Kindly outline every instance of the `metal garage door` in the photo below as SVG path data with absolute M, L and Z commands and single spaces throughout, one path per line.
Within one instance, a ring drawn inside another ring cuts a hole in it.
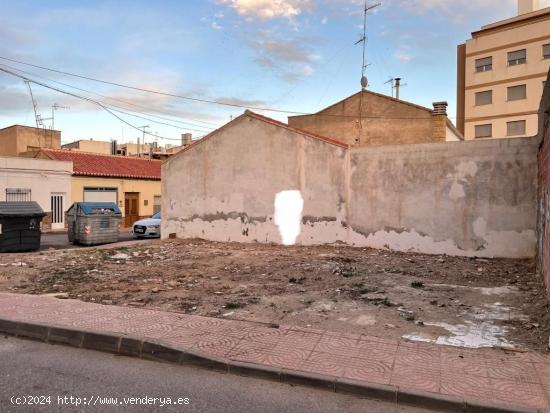
M 118 192 L 117 188 L 94 187 L 94 188 L 89 187 L 85 187 L 84 190 L 83 202 L 113 202 L 118 205 Z

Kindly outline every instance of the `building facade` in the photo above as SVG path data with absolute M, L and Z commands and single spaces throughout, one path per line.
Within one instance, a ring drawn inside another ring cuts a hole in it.
M 114 144 L 112 142 L 102 141 L 98 141 L 91 139 L 87 140 L 80 140 L 70 143 L 62 145 L 62 149 L 67 149 L 100 154 L 109 155 L 113 154 L 113 150 L 117 149 L 113 148 Z
M 464 44 L 458 46 L 457 57 L 457 127 L 466 139 L 519 137 L 534 136 L 538 131 L 538 110 L 547 73 L 550 67 L 550 7 L 538 10 L 538 0 L 518 0 L 518 16 L 482 27 L 479 31 L 472 33 L 472 38 Z
M 61 145 L 61 132 L 53 130 L 16 125 L 0 129 L 0 156 L 18 156 L 25 152 L 38 150 L 42 148 L 56 149 L 60 149 Z
M 63 230 L 65 226 L 65 212 L 68 208 L 72 199 L 72 192 L 71 177 L 73 170 L 73 164 L 69 161 L 57 161 L 46 159 L 30 159 L 19 157 L 0 157 L 0 201 L 36 201 L 46 214 L 42 222 L 43 231 L 56 230 Z
M 398 144 L 430 143 L 461 140 L 463 138 L 446 116 L 447 102 L 440 102 L 434 103 L 434 110 L 381 94 L 364 90 L 314 114 L 288 117 L 288 122 L 290 126 L 314 133 L 335 138 L 349 145 L 358 146 L 372 146 Z
M 127 228 L 140 218 L 149 217 L 160 210 L 161 200 L 161 162 L 156 160 L 150 160 L 128 157 L 94 154 L 80 151 L 43 149 L 31 155 L 36 158 L 73 162 L 73 171 L 71 179 L 71 203 L 76 202 L 113 202 L 117 204 L 123 213 L 123 223 Z

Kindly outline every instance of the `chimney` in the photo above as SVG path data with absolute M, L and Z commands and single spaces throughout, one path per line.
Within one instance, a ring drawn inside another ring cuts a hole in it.
M 432 137 L 433 141 L 438 142 L 446 142 L 447 118 L 447 109 L 448 103 L 444 101 L 440 102 L 434 102 L 433 105 L 434 108 L 432 112 Z
M 192 144 L 192 134 L 190 133 L 186 133 L 181 135 L 181 146 L 184 147 L 188 146 Z
M 521 15 L 529 13 L 538 10 L 540 7 L 539 0 L 518 0 L 518 15 Z

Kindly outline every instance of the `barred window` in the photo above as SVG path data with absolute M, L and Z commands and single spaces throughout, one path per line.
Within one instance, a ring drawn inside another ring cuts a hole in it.
M 159 195 L 155 195 L 154 198 L 154 203 L 153 208 L 154 214 L 155 214 L 161 211 L 161 196 Z
M 5 192 L 6 194 L 6 201 L 9 202 L 20 202 L 31 201 L 31 189 L 27 188 L 6 188 Z

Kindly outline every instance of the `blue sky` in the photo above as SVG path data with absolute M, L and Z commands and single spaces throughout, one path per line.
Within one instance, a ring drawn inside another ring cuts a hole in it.
M 50 1 L 0 0 L 0 56 L 97 78 L 201 99 L 309 113 L 316 111 L 358 91 L 360 87 L 361 47 L 353 45 L 361 36 L 362 0 L 292 0 L 80 1 Z M 391 76 L 404 78 L 403 99 L 427 106 L 434 101 L 448 100 L 451 119 L 455 117 L 456 46 L 482 25 L 515 15 L 516 0 L 381 0 L 382 5 L 369 16 L 367 59 L 370 65 L 367 70 L 371 90 L 390 95 L 391 87 L 386 82 Z M 159 143 L 173 143 L 187 130 L 197 137 L 241 114 L 244 109 L 192 102 L 104 85 L 0 60 L 0 64 L 27 71 L 27 77 L 122 108 L 166 118 L 173 127 L 119 113 L 127 122 L 135 126 L 150 125 L 150 131 L 167 138 Z M 71 108 L 55 112 L 55 127 L 63 131 L 63 142 L 90 138 L 135 141 L 139 132 L 90 103 L 33 85 L 39 112 L 43 117 L 50 117 L 53 102 Z M 34 125 L 34 114 L 28 90 L 22 80 L 0 73 L 0 127 L 18 124 Z M 95 95 L 52 82 L 60 82 L 102 95 Z M 285 122 L 285 114 L 263 112 Z

